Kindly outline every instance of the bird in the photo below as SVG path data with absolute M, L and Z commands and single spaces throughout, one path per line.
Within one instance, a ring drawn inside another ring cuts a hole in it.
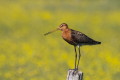
M 80 47 L 84 45 L 94 45 L 101 44 L 101 42 L 95 40 L 89 37 L 83 33 L 69 28 L 67 24 L 66 23 L 62 23 L 58 28 L 54 30 L 44 34 L 45 36 L 51 33 L 59 30 L 62 31 L 62 37 L 65 41 L 71 45 L 75 46 L 74 47 L 75 55 L 75 65 L 74 63 L 75 68 L 73 69 L 78 70 L 78 68 L 80 60 L 81 55 L 80 51 Z M 78 54 L 76 48 L 78 45 Z

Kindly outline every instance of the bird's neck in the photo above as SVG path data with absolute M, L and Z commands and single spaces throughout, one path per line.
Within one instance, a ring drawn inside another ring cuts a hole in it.
M 62 32 L 62 35 L 66 35 L 72 32 L 71 31 L 68 27 L 66 30 L 65 28 Z
M 71 29 L 67 28 L 65 29 L 63 29 L 62 32 L 67 32 Z
M 69 29 L 64 29 L 66 30 L 62 31 L 62 35 L 63 39 L 67 40 L 68 41 L 72 40 L 71 39 L 71 30 Z

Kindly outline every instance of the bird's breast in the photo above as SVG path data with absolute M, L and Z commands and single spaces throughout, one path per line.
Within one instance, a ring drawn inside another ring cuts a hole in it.
M 70 41 L 71 41 L 71 31 L 69 30 L 65 30 L 67 31 L 63 31 L 62 34 L 63 39 Z
M 72 40 L 71 31 L 72 30 L 65 30 L 67 31 L 63 31 L 62 34 L 63 39 L 67 42 L 72 45 L 78 45 Z

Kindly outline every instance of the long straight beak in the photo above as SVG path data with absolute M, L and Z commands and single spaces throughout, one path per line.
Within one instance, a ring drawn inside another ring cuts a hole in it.
M 60 29 L 58 28 L 54 30 L 46 33 L 44 34 L 45 36 L 58 30 Z

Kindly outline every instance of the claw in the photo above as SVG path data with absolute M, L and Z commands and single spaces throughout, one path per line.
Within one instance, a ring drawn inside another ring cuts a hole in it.
M 78 68 L 75 68 L 73 72 L 73 76 L 74 75 L 78 72 Z

